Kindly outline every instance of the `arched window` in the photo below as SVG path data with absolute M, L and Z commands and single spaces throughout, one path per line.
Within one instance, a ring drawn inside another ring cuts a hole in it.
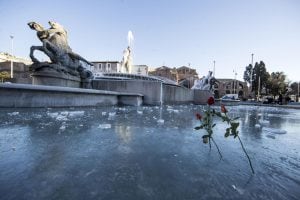
M 227 89 L 231 89 L 231 83 L 227 83 L 225 88 Z
M 219 91 L 217 90 L 214 91 L 214 96 L 216 99 L 220 98 L 219 93 Z
M 243 91 L 239 91 L 238 93 L 239 99 L 241 96 L 242 98 L 244 94 Z

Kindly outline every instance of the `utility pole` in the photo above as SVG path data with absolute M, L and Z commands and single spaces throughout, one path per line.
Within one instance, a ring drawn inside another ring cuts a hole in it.
M 13 78 L 13 42 L 14 36 L 10 35 L 11 41 L 11 78 Z
M 215 65 L 216 61 L 214 59 L 213 64 L 213 77 L 216 77 L 215 72 Z
M 235 94 L 237 90 L 236 88 L 237 86 L 236 80 L 237 72 L 234 70 L 233 69 L 234 74 L 234 78 L 233 91 L 234 95 Z
M 258 92 L 257 101 L 259 101 L 260 95 L 260 77 L 259 75 L 258 84 Z
M 252 93 L 252 92 L 253 82 L 252 84 L 253 80 L 253 77 L 252 79 L 253 75 L 253 68 L 254 70 L 253 62 L 253 58 L 254 54 L 252 52 L 251 57 L 251 63 L 252 67 L 250 75 L 250 89 L 251 87 L 250 93 Z
M 298 103 L 299 101 L 299 80 L 298 82 Z

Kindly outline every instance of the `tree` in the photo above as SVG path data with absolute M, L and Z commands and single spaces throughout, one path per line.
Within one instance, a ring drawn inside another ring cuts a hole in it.
M 268 90 L 270 94 L 272 94 L 274 97 L 280 94 L 285 94 L 287 86 L 286 79 L 286 75 L 282 72 L 272 72 L 268 80 L 267 87 Z
M 298 90 L 298 84 L 300 83 L 296 82 L 292 82 L 294 83 L 290 84 L 291 92 L 291 94 L 296 95 L 298 95 L 299 91 Z
M 260 61 L 260 63 L 255 63 L 254 69 L 253 72 L 254 76 L 252 86 L 253 84 L 253 89 L 255 92 L 255 94 L 261 93 L 262 88 L 266 88 L 268 79 L 270 75 L 269 74 L 266 69 L 265 65 L 263 61 Z
M 10 74 L 6 71 L 2 71 L 1 73 L 0 71 L 0 77 L 2 84 L 3 82 L 3 80 L 9 78 L 10 78 Z
M 252 88 L 251 92 L 255 91 L 255 94 L 258 94 L 258 90 L 260 90 L 259 92 L 261 93 L 262 88 L 264 88 L 267 86 L 267 82 L 270 75 L 269 74 L 266 69 L 265 64 L 263 61 L 258 62 L 260 63 L 256 62 L 254 68 L 250 63 L 246 68 L 244 74 L 244 80 L 249 83 L 252 87 Z M 251 81 L 251 71 L 253 68 L 252 79 L 252 84 Z M 259 80 L 260 78 L 260 82 Z
M 253 68 L 253 67 L 250 63 L 247 67 L 246 65 L 246 68 L 244 72 L 244 77 L 243 77 L 245 82 L 247 82 L 250 86 L 251 84 L 251 72 Z M 253 76 L 252 77 L 253 79 Z

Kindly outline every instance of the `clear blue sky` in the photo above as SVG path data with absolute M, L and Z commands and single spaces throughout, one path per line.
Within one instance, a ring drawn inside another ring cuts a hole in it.
M 9 35 L 14 35 L 14 51 L 16 56 L 28 57 L 30 45 L 41 45 L 34 32 L 26 25 L 30 21 L 36 21 L 47 27 L 49 20 L 56 21 L 63 25 L 69 33 L 69 42 L 73 51 L 92 61 L 99 60 L 121 60 L 123 51 L 127 44 L 127 31 L 132 30 L 135 39 L 133 48 L 134 58 L 134 64 L 146 64 L 152 67 L 158 67 L 164 64 L 170 67 L 178 67 L 189 64 L 196 69 L 200 76 L 206 75 L 213 67 L 213 60 L 216 60 L 216 78 L 234 78 L 233 69 L 238 72 L 237 78 L 242 80 L 245 66 L 251 62 L 251 53 L 254 53 L 254 61 L 265 61 L 268 72 L 283 71 L 291 81 L 300 81 L 300 1 L 296 0 L 201 0 L 88 0 L 74 1 L 52 0 L 47 1 L 27 0 L 0 0 L 0 17 L 1 21 L 0 34 L 0 52 L 10 52 L 11 45 Z

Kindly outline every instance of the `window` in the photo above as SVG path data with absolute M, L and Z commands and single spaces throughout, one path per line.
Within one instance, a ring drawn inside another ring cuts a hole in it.
M 107 72 L 111 72 L 111 63 L 107 63 L 106 66 Z
M 98 71 L 102 71 L 102 63 L 99 63 L 98 66 Z
M 231 83 L 227 83 L 229 84 L 226 84 L 226 89 L 230 89 L 231 87 Z
M 242 90 L 243 89 L 243 85 L 241 84 L 239 84 L 239 89 Z

